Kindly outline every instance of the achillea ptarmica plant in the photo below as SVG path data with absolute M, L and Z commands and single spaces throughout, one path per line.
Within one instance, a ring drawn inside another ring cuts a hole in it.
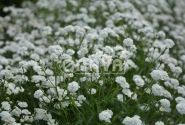
M 185 0 L 179 0 L 77 0 L 35 0 L 35 2 L 28 1 L 24 1 L 21 7 L 17 8 L 12 6 L 2 8 L 6 15 L 0 18 L 0 125 L 185 125 L 185 10 Z

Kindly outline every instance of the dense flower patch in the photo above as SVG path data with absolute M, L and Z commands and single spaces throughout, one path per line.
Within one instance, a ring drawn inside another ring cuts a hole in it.
M 23 3 L 21 8 L 7 7 L 2 10 L 9 14 L 4 17 L 0 17 L 0 118 L 0 125 L 185 125 L 185 19 L 185 0 L 71 0 L 39 0 L 35 3 L 27 1 Z

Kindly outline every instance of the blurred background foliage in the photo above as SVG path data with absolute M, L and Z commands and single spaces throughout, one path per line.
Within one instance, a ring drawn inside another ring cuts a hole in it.
M 3 8 L 9 6 L 21 7 L 22 2 L 27 1 L 37 1 L 35 0 L 0 0 L 0 16 L 4 16 L 7 14 L 3 12 Z

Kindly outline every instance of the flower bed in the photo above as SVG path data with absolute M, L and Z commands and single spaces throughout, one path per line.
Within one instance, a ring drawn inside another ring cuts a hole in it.
M 9 14 L 4 17 L 0 17 L 0 120 L 0 125 L 185 125 L 185 19 L 185 0 L 99 0 L 39 0 L 35 3 L 24 1 L 21 8 L 12 7 L 4 7 L 3 11 Z

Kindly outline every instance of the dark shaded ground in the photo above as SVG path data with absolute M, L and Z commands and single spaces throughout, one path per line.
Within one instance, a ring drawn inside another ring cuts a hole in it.
M 9 6 L 21 7 L 21 3 L 24 1 L 28 1 L 26 0 L 0 0 L 0 16 L 4 16 L 7 14 L 3 12 L 3 8 Z M 37 1 L 35 0 L 28 0 L 31 1 Z
M 24 0 L 0 0 L 0 16 L 4 16 L 7 14 L 3 12 L 3 8 L 7 6 L 11 6 L 11 5 L 19 7 Z

